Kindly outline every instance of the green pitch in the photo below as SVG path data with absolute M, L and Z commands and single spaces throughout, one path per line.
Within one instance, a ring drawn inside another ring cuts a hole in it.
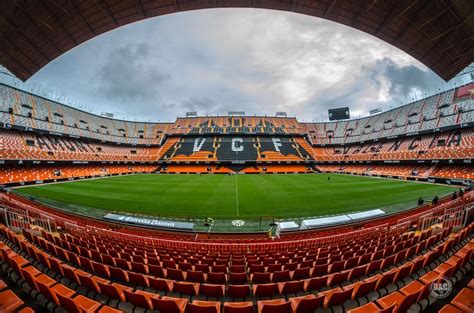
M 436 195 L 441 196 L 453 191 L 456 188 L 422 183 L 334 174 L 240 175 L 167 175 L 144 174 L 138 175 L 113 177 L 101 179 L 19 188 L 17 192 L 55 206 L 73 210 L 85 214 L 98 215 L 111 211 L 128 212 L 159 216 L 228 219 L 257 219 L 261 217 L 290 218 L 327 215 L 381 208 L 390 211 L 415 206 L 419 196 L 429 201 Z

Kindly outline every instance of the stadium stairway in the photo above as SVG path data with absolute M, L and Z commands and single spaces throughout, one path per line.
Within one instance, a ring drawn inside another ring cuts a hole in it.
M 109 258 L 66 240 L 52 234 L 43 233 L 44 238 L 25 230 L 19 235 L 4 226 L 0 229 L 2 236 L 2 272 L 43 308 L 53 312 L 67 311 L 72 312 L 115 312 L 119 310 L 139 312 L 158 310 L 164 312 L 220 312 L 222 307 L 223 312 L 334 312 L 371 312 L 391 309 L 396 302 L 396 312 L 419 311 L 436 301 L 429 295 L 428 286 L 442 275 L 449 278 L 454 284 L 471 270 L 471 260 L 474 247 L 471 234 L 472 224 L 456 234 L 450 234 L 447 228 L 435 235 L 428 231 L 416 236 L 405 234 L 390 241 L 388 246 L 383 244 L 368 257 L 364 254 L 359 256 L 357 264 L 350 258 L 342 262 L 328 259 L 329 251 L 321 250 L 323 258 L 315 257 L 315 262 L 293 253 L 295 261 L 288 259 L 285 265 L 295 264 L 291 274 L 285 278 L 284 274 L 277 274 L 278 280 L 282 277 L 283 282 L 255 283 L 256 275 L 261 279 L 273 279 L 278 271 L 268 272 L 275 264 L 250 254 L 242 257 L 208 261 L 204 258 L 193 265 L 192 261 L 178 263 L 187 265 L 187 272 L 172 266 L 173 259 L 161 259 L 161 270 L 137 255 L 131 255 L 129 261 L 119 258 Z M 251 281 L 242 285 L 192 282 L 198 280 L 208 279 L 219 272 L 210 271 L 206 277 L 199 269 L 220 267 L 224 270 L 226 263 L 231 276 L 231 269 L 240 270 Z M 299 279 L 294 275 L 309 264 L 314 264 L 309 278 Z M 329 274 L 323 275 L 321 258 L 327 260 Z M 139 273 L 148 269 L 155 271 L 152 275 Z M 394 240 L 398 241 L 399 252 L 395 254 Z M 359 266 L 360 259 L 370 261 Z M 113 262 L 117 267 L 108 265 Z M 116 256 L 123 256 L 119 251 Z

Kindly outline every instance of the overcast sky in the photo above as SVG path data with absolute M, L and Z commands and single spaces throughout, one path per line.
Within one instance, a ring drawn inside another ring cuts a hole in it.
M 214 9 L 173 14 L 134 23 L 99 36 L 73 49 L 46 66 L 27 82 L 53 90 L 80 106 L 95 113 L 111 112 L 118 118 L 146 121 L 174 121 L 177 116 L 183 116 L 188 111 L 197 111 L 200 115 L 213 114 L 224 114 L 230 111 L 244 111 L 248 114 L 273 114 L 277 111 L 284 111 L 302 121 L 327 120 L 327 108 L 349 106 L 353 117 L 367 115 L 369 110 L 381 107 L 385 109 L 445 87 L 443 80 L 407 54 L 370 35 L 336 23 L 304 15 L 275 11 L 251 9 Z

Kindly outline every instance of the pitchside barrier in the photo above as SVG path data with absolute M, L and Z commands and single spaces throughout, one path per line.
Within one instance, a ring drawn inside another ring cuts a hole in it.
M 328 236 L 284 241 L 243 243 L 221 242 L 194 242 L 164 239 L 134 235 L 90 226 L 84 227 L 68 222 L 64 223 L 65 231 L 75 237 L 84 238 L 95 236 L 129 244 L 133 247 L 137 242 L 151 247 L 159 248 L 214 252 L 229 252 L 234 253 L 257 252 L 267 252 L 280 251 L 286 249 L 309 249 L 351 242 L 355 239 L 362 239 L 384 234 L 394 235 L 406 232 L 409 228 L 412 221 L 405 221 L 391 226 L 386 224 Z M 9 207 L 2 207 L 1 211 L 5 224 L 10 227 L 14 227 L 37 230 L 42 229 L 53 232 L 54 218 L 44 214 L 33 217 L 29 212 L 21 209 Z M 462 227 L 466 224 L 473 204 L 445 209 L 443 214 L 436 216 L 423 216 L 421 220 L 416 221 L 425 229 L 433 225 L 438 224 L 440 228 L 453 227 Z
M 419 230 L 423 231 L 435 225 L 442 225 L 442 227 L 450 227 L 454 230 L 458 230 L 462 228 L 466 225 L 474 205 L 462 205 L 450 208 L 446 208 L 441 216 L 440 215 L 434 216 L 433 215 L 427 216 L 422 216 L 419 225 L 420 225 Z
M 249 251 L 256 252 L 270 252 L 288 249 L 308 249 L 338 244 L 342 242 L 351 243 L 355 238 L 360 239 L 371 237 L 375 234 L 381 234 L 393 235 L 405 232 L 413 229 L 413 225 L 417 225 L 417 230 L 422 230 L 438 223 L 440 228 L 451 227 L 462 227 L 468 222 L 473 204 L 472 198 L 468 198 L 468 203 L 464 204 L 454 201 L 443 204 L 426 211 L 398 220 L 396 224 L 391 226 L 387 223 L 385 224 L 357 230 L 323 237 L 305 238 L 294 240 L 286 240 L 282 239 L 273 241 L 242 243 L 224 242 L 198 242 L 174 240 L 137 235 L 90 226 L 85 227 L 74 224 L 69 218 L 50 213 L 46 213 L 40 209 L 13 199 L 8 206 L 1 208 L 0 217 L 6 225 L 29 229 L 36 229 L 40 228 L 53 233 L 59 229 L 56 225 L 63 225 L 66 231 L 74 236 L 87 238 L 91 235 L 112 240 L 118 239 L 133 246 L 138 243 L 157 248 L 176 249 L 184 250 L 189 249 L 196 251 L 244 253 Z
M 9 207 L 2 207 L 0 210 L 0 216 L 2 223 L 10 228 L 30 229 L 35 230 L 44 230 L 50 232 L 56 232 L 56 227 L 54 218 L 51 217 L 46 214 L 42 213 L 35 215 L 30 215 L 29 211 L 17 208 Z
M 431 218 L 435 218 L 440 215 L 446 214 L 446 209 L 454 207 L 461 207 L 468 206 L 474 200 L 471 198 L 465 198 L 469 201 L 467 203 L 463 203 L 463 201 L 459 198 L 457 199 L 445 202 L 430 209 L 424 210 L 421 212 L 417 213 L 398 219 L 397 223 L 408 223 L 412 226 L 416 227 L 419 230 L 423 230 L 423 225 L 418 222 Z
M 386 224 L 344 233 L 321 237 L 285 241 L 285 240 L 270 242 L 238 243 L 198 242 L 180 241 L 139 236 L 93 227 L 84 227 L 72 224 L 68 225 L 67 232 L 77 237 L 83 237 L 91 235 L 111 239 L 120 239 L 120 241 L 128 243 L 132 246 L 136 243 L 144 243 L 149 247 L 159 248 L 200 251 L 215 252 L 245 253 L 248 252 L 269 252 L 280 251 L 286 249 L 311 249 L 343 243 L 349 243 L 356 239 L 368 238 L 373 236 L 386 234 L 390 236 L 400 234 L 409 230 L 411 224 L 408 220 L 391 226 Z M 472 205 L 460 206 L 450 209 L 445 209 L 444 214 L 437 217 L 437 223 L 441 229 L 449 227 L 465 227 Z M 418 224 L 423 224 L 423 221 L 418 221 Z M 454 220 L 453 213 L 457 217 Z
M 285 241 L 285 240 L 270 242 L 239 243 L 225 242 L 221 243 L 217 242 L 196 242 L 162 239 L 140 236 L 92 227 L 84 227 L 76 225 L 68 224 L 66 231 L 74 236 L 79 237 L 96 236 L 127 243 L 132 246 L 136 243 L 143 243 L 149 247 L 170 249 L 215 252 L 245 253 L 250 251 L 253 252 L 269 252 L 280 251 L 286 249 L 309 249 L 333 245 L 344 242 L 352 242 L 355 238 L 360 239 L 372 237 L 377 234 L 382 235 L 394 232 L 387 224 L 329 236 Z

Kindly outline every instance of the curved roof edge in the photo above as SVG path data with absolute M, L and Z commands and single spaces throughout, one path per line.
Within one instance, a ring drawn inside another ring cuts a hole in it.
M 127 24 L 149 18 L 173 13 L 200 9 L 238 7 L 271 9 L 286 11 L 319 17 L 346 25 L 370 34 L 404 51 L 426 65 L 445 80 L 449 80 L 471 63 L 474 52 L 474 21 L 472 17 L 474 10 L 474 1 L 388 0 L 380 1 L 324 0 L 320 1 L 276 0 L 269 1 L 255 0 L 200 1 L 188 0 L 176 0 L 172 1 L 152 0 L 147 1 L 137 0 L 103 0 L 99 1 L 0 1 L 0 63 L 22 80 L 26 80 L 47 64 L 67 51 L 96 36 Z

